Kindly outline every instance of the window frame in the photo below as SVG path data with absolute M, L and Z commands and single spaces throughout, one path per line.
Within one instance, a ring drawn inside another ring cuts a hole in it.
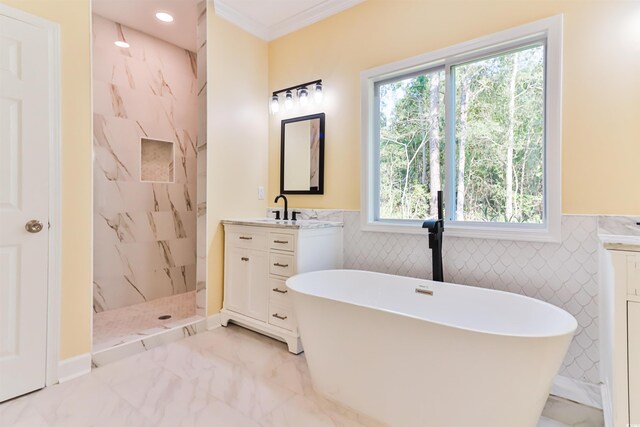
M 380 84 L 431 70 L 445 69 L 445 88 L 451 88 L 451 67 L 463 63 L 543 42 L 545 49 L 545 115 L 544 138 L 544 219 L 542 224 L 459 221 L 452 220 L 455 211 L 448 209 L 445 221 L 445 232 L 447 236 L 476 238 L 552 242 L 559 242 L 561 237 L 561 211 L 562 79 L 562 14 L 520 26 L 410 58 L 366 70 L 361 73 L 361 110 L 362 118 L 361 143 L 361 230 L 368 231 L 419 234 L 425 234 L 420 220 L 379 219 L 379 133 L 380 105 L 377 88 Z M 455 197 L 455 158 L 452 154 L 452 126 L 455 122 L 455 91 L 446 89 L 445 98 L 445 206 L 451 206 Z

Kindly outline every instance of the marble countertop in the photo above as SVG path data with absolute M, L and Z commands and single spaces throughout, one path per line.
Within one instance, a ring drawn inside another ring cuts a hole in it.
M 260 218 L 256 219 L 235 219 L 221 220 L 222 224 L 229 225 L 241 225 L 259 227 L 263 227 L 293 229 L 313 229 L 337 227 L 342 227 L 345 225 L 341 222 L 313 220 L 299 220 L 295 221 L 287 220 L 277 220 L 269 218 Z
M 604 243 L 635 245 L 640 245 L 640 221 L 640 217 L 624 216 L 600 216 L 598 219 L 598 238 Z

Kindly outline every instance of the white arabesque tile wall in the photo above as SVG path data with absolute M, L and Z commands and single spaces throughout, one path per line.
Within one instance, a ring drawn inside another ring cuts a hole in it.
M 560 372 L 564 376 L 594 384 L 599 382 L 598 365 L 599 361 L 598 340 L 598 259 L 597 216 L 562 216 L 562 241 L 558 243 L 540 243 L 447 237 L 446 230 L 443 250 L 445 281 L 513 292 L 543 300 L 565 309 L 578 320 L 578 328 Z M 345 225 L 344 232 L 344 250 L 345 268 L 366 270 L 422 278 L 431 278 L 431 258 L 427 235 L 368 232 L 360 231 L 360 212 L 344 211 L 343 216 Z

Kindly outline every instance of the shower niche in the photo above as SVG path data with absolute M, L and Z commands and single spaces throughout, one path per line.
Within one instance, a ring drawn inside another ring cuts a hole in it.
M 140 143 L 140 154 L 141 181 L 150 182 L 155 182 L 174 183 L 174 143 L 170 141 L 157 140 L 145 138 L 141 138 Z

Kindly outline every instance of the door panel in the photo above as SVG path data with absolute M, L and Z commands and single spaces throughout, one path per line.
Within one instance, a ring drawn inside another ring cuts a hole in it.
M 0 140 L 2 140 L 2 144 L 0 144 L 0 180 L 3 184 L 0 187 L 0 207 L 3 209 L 19 209 L 20 189 L 19 169 L 18 156 L 20 151 L 19 132 L 19 124 L 21 121 L 21 110 L 19 101 L 15 99 L 3 98 L 0 98 Z
M 50 98 L 48 38 L 46 30 L 0 14 L 0 317 L 0 402 L 45 386 L 46 363 L 48 236 L 49 199 L 48 178 L 50 127 L 49 106 L 53 105 Z M 43 226 L 42 231 L 29 233 L 24 227 L 29 220 L 39 221 Z

